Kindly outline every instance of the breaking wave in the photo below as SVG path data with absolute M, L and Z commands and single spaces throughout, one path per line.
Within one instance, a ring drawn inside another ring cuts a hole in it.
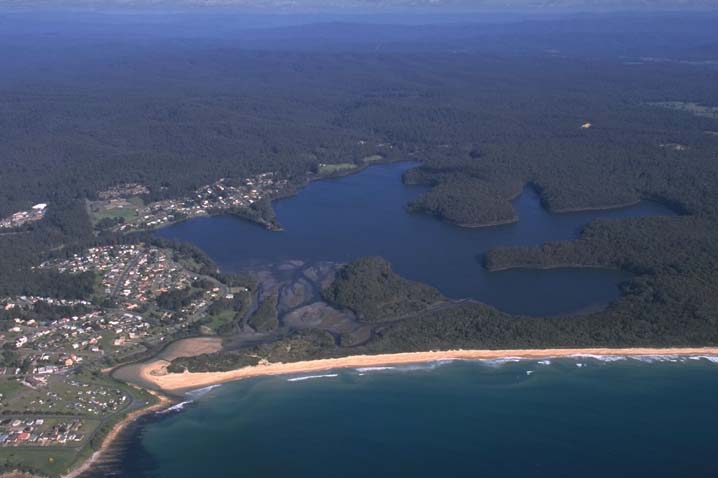
M 424 362 L 411 364 L 406 364 L 391 366 L 383 366 L 361 367 L 355 369 L 359 376 L 363 376 L 369 373 L 386 372 L 402 372 L 429 371 L 456 361 L 461 359 L 445 358 L 447 359 L 440 359 L 428 362 Z
M 354 369 L 358 372 L 363 373 L 379 371 L 395 370 L 397 368 L 393 366 L 377 366 L 375 367 L 362 367 Z
M 315 379 L 326 378 L 333 378 L 338 377 L 338 374 L 334 373 L 334 374 L 312 375 L 303 376 L 290 378 L 287 379 L 288 382 L 295 382 Z
M 672 355 L 644 355 L 640 356 L 632 356 L 631 359 L 642 362 L 646 363 L 665 362 L 677 362 L 685 359 L 678 356 Z
M 174 413 L 182 411 L 185 407 L 192 403 L 199 398 L 205 395 L 211 391 L 221 386 L 221 384 L 215 384 L 209 386 L 189 391 L 184 394 L 189 398 L 186 400 L 171 406 L 165 409 L 154 412 L 158 415 L 163 415 L 169 413 Z
M 221 384 L 216 384 L 190 391 L 186 393 L 187 396 L 193 398 L 191 399 L 196 399 L 201 397 L 205 395 L 211 391 L 221 386 Z
M 477 361 L 485 365 L 494 366 L 500 366 L 509 363 L 516 363 L 524 361 L 529 361 L 529 359 L 523 359 L 519 357 L 501 357 L 503 358 L 491 359 L 480 359 Z
M 159 415 L 163 415 L 169 413 L 179 412 L 185 408 L 185 407 L 193 402 L 193 400 L 187 400 L 174 405 L 165 409 L 157 411 L 156 414 Z
M 718 356 L 692 356 L 688 358 L 691 360 L 706 360 L 713 363 L 718 364 Z
M 579 358 L 583 359 L 587 358 L 596 360 L 602 362 L 614 362 L 626 360 L 629 357 L 617 355 L 606 355 L 584 354 L 576 354 L 568 357 L 569 358 Z

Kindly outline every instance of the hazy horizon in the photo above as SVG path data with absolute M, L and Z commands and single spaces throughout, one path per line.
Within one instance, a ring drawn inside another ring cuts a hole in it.
M 718 10 L 718 2 L 714 0 L 68 0 L 0 0 L 0 12 L 36 10 L 98 11 L 116 13 L 137 11 L 163 13 L 229 10 L 237 12 L 272 14 L 403 14 L 446 15 L 468 13 L 513 13 L 550 14 L 587 11 L 643 11 Z

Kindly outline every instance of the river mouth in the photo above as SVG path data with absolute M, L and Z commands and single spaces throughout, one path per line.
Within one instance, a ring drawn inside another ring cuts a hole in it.
M 518 217 L 518 222 L 492 227 L 469 229 L 447 224 L 426 215 L 409 213 L 405 206 L 427 189 L 421 187 L 404 185 L 401 180 L 402 173 L 417 164 L 409 162 L 373 166 L 353 175 L 311 183 L 296 195 L 275 202 L 277 217 L 284 230 L 273 232 L 233 216 L 201 217 L 166 227 L 155 232 L 158 236 L 192 243 L 204 250 L 226 272 L 240 272 L 292 260 L 308 263 L 328 262 L 347 262 L 363 256 L 382 256 L 391 262 L 395 271 L 408 279 L 430 284 L 451 299 L 475 299 L 512 314 L 546 316 L 599 311 L 620 297 L 619 285 L 632 277 L 629 273 L 614 270 L 575 268 L 544 270 L 520 269 L 489 273 L 479 261 L 487 251 L 498 247 L 539 245 L 549 241 L 576 239 L 583 226 L 596 219 L 618 219 L 632 217 L 676 215 L 673 211 L 657 203 L 646 201 L 626 208 L 553 214 L 543 208 L 535 191 L 528 187 L 513 203 Z

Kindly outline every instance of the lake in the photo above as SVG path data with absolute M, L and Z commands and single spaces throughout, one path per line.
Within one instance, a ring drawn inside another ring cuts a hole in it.
M 606 476 L 709 477 L 718 476 L 715 448 L 718 414 L 710 413 L 718 393 L 718 357 L 617 359 L 579 357 L 547 361 L 457 361 L 372 369 L 348 369 L 302 376 L 266 377 L 225 384 L 209 390 L 191 392 L 180 409 L 144 417 L 96 468 L 94 476 L 125 478 L 264 477 L 376 477 L 499 476 L 503 478 L 534 476 L 601 478 Z M 229 215 L 194 219 L 159 230 L 159 236 L 193 242 L 207 252 L 226 271 L 237 271 L 290 259 L 345 262 L 367 254 L 387 257 L 401 275 L 433 285 L 452 298 L 475 298 L 510 312 L 535 315 L 569 313 L 603 306 L 619 296 L 618 284 L 631 278 L 626 273 L 590 269 L 488 272 L 481 265 L 482 254 L 496 246 L 529 245 L 577 237 L 582 227 L 592 220 L 673 214 L 657 203 L 645 202 L 629 208 L 554 215 L 544 210 L 530 188 L 513 202 L 520 220 L 515 224 L 479 229 L 458 228 L 427 216 L 407 213 L 405 205 L 426 189 L 402 185 L 401 174 L 413 164 L 399 163 L 372 167 L 352 176 L 311 183 L 296 196 L 275 202 L 283 232 L 273 232 Z
M 293 381 L 288 377 L 270 377 L 226 384 L 197 399 L 179 413 L 154 414 L 137 427 L 121 452 L 100 469 L 98 476 L 127 478 L 266 477 L 404 477 L 421 478 L 480 476 L 508 478 L 534 476 L 601 478 L 608 476 L 705 478 L 718 476 L 718 462 L 715 458 L 718 417 L 713 411 L 718 390 L 718 364 L 702 359 L 645 363 L 632 359 L 610 362 L 588 358 L 540 362 L 459 362 L 401 367 L 382 371 L 341 370 L 322 378 Z
M 236 217 L 222 216 L 196 218 L 160 229 L 157 234 L 162 237 L 192 242 L 211 256 L 223 270 L 235 272 L 254 266 L 288 260 L 347 262 L 362 256 L 379 255 L 389 260 L 397 272 L 406 278 L 431 284 L 450 298 L 474 298 L 508 312 L 535 316 L 574 313 L 599 309 L 620 297 L 619 284 L 631 278 L 629 274 L 611 270 L 579 269 L 487 271 L 482 266 L 482 256 L 486 251 L 499 246 L 536 245 L 551 241 L 577 238 L 583 226 L 595 219 L 618 219 L 641 216 L 672 215 L 671 210 L 657 203 L 646 201 L 631 207 L 617 209 L 558 214 L 552 214 L 543 209 L 535 192 L 528 187 L 513 203 L 519 218 L 517 223 L 493 227 L 470 229 L 448 224 L 426 215 L 407 213 L 406 205 L 427 189 L 422 187 L 402 185 L 401 174 L 416 164 L 406 162 L 373 166 L 353 175 L 310 183 L 295 196 L 276 201 L 275 207 L 283 232 L 273 232 Z

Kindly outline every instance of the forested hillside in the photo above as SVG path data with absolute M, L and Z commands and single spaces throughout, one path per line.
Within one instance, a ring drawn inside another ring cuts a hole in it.
M 424 284 L 409 281 L 398 276 L 392 271 L 391 266 L 386 260 L 377 257 L 361 258 L 342 268 L 331 286 L 324 291 L 324 297 L 327 302 L 340 308 L 347 308 L 356 313 L 360 321 L 374 323 L 420 312 L 429 306 L 442 300 L 440 293 L 435 289 Z
M 59 296 L 81 296 L 89 289 L 87 276 L 62 280 L 31 268 L 47 256 L 68 254 L 86 244 L 120 239 L 111 233 L 95 237 L 84 204 L 108 187 L 130 182 L 148 187 L 148 201 L 182 197 L 220 178 L 239 178 L 270 171 L 299 184 L 325 164 L 356 163 L 375 153 L 386 159 L 412 159 L 422 164 L 406 173 L 405 182 L 429 185 L 431 189 L 408 208 L 463 226 L 480 226 L 516 220 L 510 200 L 527 184 L 535 186 L 545 207 L 554 212 L 621 206 L 649 198 L 668 204 L 683 216 L 591 224 L 580 241 L 529 249 L 496 250 L 485 259 L 488 267 L 582 265 L 619 267 L 640 274 L 614 308 L 573 322 L 530 321 L 478 307 L 443 311 L 441 317 L 392 326 L 376 337 L 378 348 L 449 344 L 457 337 L 474 344 L 534 343 L 541 336 L 577 343 L 682 343 L 715 342 L 718 248 L 718 119 L 705 113 L 718 105 L 718 35 L 708 19 L 626 17 L 583 23 L 588 35 L 577 36 L 562 23 L 528 22 L 431 26 L 370 25 L 363 36 L 356 25 L 335 24 L 250 30 L 219 35 L 195 25 L 185 33 L 135 24 L 122 38 L 86 22 L 103 51 L 77 39 L 70 24 L 59 22 L 26 31 L 6 16 L 0 34 L 8 72 L 0 80 L 0 217 L 42 202 L 49 204 L 46 218 L 19 231 L 0 231 L 0 293 L 10 294 L 41 292 Z M 401 283 L 387 271 L 365 279 L 387 287 L 353 296 L 340 282 L 328 294 L 329 301 L 360 313 L 368 323 L 417 309 L 413 291 L 396 304 L 383 297 Z M 342 279 L 357 279 L 350 268 Z

